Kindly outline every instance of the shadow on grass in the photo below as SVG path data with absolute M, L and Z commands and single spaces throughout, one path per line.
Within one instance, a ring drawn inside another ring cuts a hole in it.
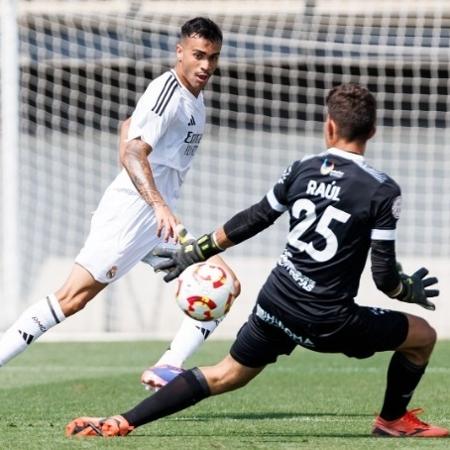
M 257 426 L 253 432 L 249 432 L 248 427 L 244 430 L 235 429 L 233 433 L 227 426 L 221 433 L 216 427 L 212 427 L 215 433 L 202 432 L 201 427 L 196 427 L 195 432 L 191 432 L 192 427 L 184 427 L 171 433 L 163 432 L 158 432 L 158 423 L 155 422 L 137 430 L 129 437 L 140 438 L 147 438 L 151 436 L 162 438 L 181 437 L 199 437 L 208 438 L 221 437 L 226 438 L 253 439 L 258 438 L 259 441 L 265 442 L 269 442 L 275 439 L 279 443 L 284 441 L 292 443 L 292 439 L 298 438 L 303 439 L 316 438 L 354 438 L 358 439 L 371 437 L 369 429 L 365 432 L 349 432 L 348 430 L 338 433 L 335 431 L 317 433 L 315 426 L 310 432 L 306 431 L 296 432 L 298 431 L 278 431 L 274 432 Z M 207 415 L 200 414 L 190 417 L 167 418 L 163 420 L 182 423 L 191 422 L 195 423 L 226 419 L 235 420 L 251 420 L 249 421 L 305 418 L 313 419 L 316 418 L 337 417 L 341 419 L 360 417 L 364 418 L 369 417 L 374 417 L 374 414 L 360 413 L 351 413 L 345 414 L 334 412 L 313 413 L 299 412 L 260 412 L 256 413 L 211 413 Z
M 265 442 L 269 442 L 274 440 L 279 443 L 284 442 L 288 442 L 292 443 L 292 439 L 297 438 L 301 439 L 316 438 L 351 438 L 358 439 L 373 438 L 369 431 L 362 433 L 352 432 L 354 433 L 346 432 L 339 433 L 333 432 L 328 433 L 324 432 L 319 434 L 315 431 L 308 433 L 307 431 L 303 432 L 285 432 L 281 433 L 269 432 L 258 429 L 251 433 L 247 430 L 233 433 L 228 430 L 222 432 L 215 430 L 214 434 L 198 432 L 182 432 L 178 431 L 175 433 L 161 433 L 154 431 L 144 434 L 140 434 L 140 429 L 127 436 L 126 439 L 132 438 L 139 439 L 152 437 L 165 438 L 178 438 L 182 437 L 191 438 L 189 437 L 197 438 L 201 437 L 204 439 L 210 438 L 215 439 L 220 437 L 225 438 L 239 438 L 240 441 L 247 439 L 252 441 L 256 438 L 260 441 Z M 382 440 L 389 439 L 388 436 Z
M 365 413 L 349 413 L 327 412 L 304 412 L 306 411 L 298 412 L 279 412 L 267 411 L 265 412 L 248 413 L 244 412 L 240 413 L 232 412 L 211 412 L 206 415 L 202 414 L 197 414 L 191 418 L 192 417 L 185 417 L 181 418 L 179 417 L 175 420 L 184 420 L 188 421 L 192 420 L 199 421 L 207 421 L 213 419 L 228 419 L 251 420 L 283 419 L 326 417 L 338 417 L 342 419 L 358 417 L 375 417 L 375 414 Z
M 257 424 L 258 421 L 268 420 L 312 419 L 335 418 L 342 420 L 357 418 L 374 418 L 376 414 L 364 413 L 312 412 L 277 412 L 263 411 L 255 413 L 242 413 L 238 412 L 198 414 L 190 417 L 167 417 L 161 420 L 180 425 L 172 432 L 163 431 L 158 426 L 158 421 L 146 425 L 133 432 L 130 436 L 137 439 L 150 437 L 167 438 L 191 437 L 207 439 L 222 438 L 237 438 L 241 441 L 249 440 L 267 443 L 272 441 L 280 443 L 284 442 L 292 444 L 297 439 L 301 442 L 306 442 L 310 439 L 316 438 L 369 439 L 374 439 L 371 433 L 371 424 L 369 420 L 363 431 L 351 431 L 345 426 L 341 427 L 343 432 L 336 432 L 336 424 L 340 421 L 335 421 L 335 426 L 329 432 L 325 430 L 318 433 L 316 425 L 312 424 L 308 432 L 308 421 L 305 420 L 303 425 L 306 429 L 299 431 L 288 430 L 284 431 L 279 430 L 275 431 L 268 430 L 263 424 Z M 230 425 L 224 425 L 222 431 L 212 424 L 215 420 L 226 420 L 255 421 L 255 428 L 250 431 L 247 425 L 241 429 L 237 426 L 230 430 Z M 207 422 L 211 422 L 212 427 L 205 427 L 214 431 L 211 432 L 202 430 Z M 382 442 L 393 440 L 397 442 L 398 438 L 383 437 Z M 187 426 L 188 422 L 192 422 L 193 426 Z M 204 424 L 198 427 L 194 426 L 200 423 Z

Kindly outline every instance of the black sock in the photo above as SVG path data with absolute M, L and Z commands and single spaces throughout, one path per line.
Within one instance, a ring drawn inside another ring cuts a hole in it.
M 425 371 L 426 365 L 422 366 L 418 366 L 410 361 L 400 352 L 395 352 L 392 358 L 388 369 L 387 378 L 387 383 L 383 407 L 380 416 L 387 421 L 394 420 L 402 416 L 406 411 L 407 406 L 422 376 Z
M 197 403 L 210 395 L 210 391 L 206 380 L 203 374 L 198 368 L 194 368 L 179 375 L 172 381 L 148 398 L 144 400 L 132 409 L 125 413 L 121 414 L 128 422 L 131 425 L 137 427 L 147 423 L 169 415 L 193 405 Z

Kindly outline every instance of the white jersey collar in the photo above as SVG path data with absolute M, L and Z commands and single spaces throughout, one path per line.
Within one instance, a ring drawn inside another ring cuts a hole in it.
M 362 162 L 365 160 L 364 159 L 363 155 L 352 153 L 349 152 L 338 148 L 332 147 L 327 150 L 327 153 L 330 153 L 343 158 L 352 160 L 356 162 Z

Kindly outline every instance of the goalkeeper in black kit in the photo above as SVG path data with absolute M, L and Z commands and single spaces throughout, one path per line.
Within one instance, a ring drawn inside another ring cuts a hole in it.
M 349 357 L 368 358 L 378 352 L 393 351 L 387 374 L 387 383 L 382 408 L 373 425 L 372 434 L 376 436 L 421 437 L 443 437 L 448 435 L 447 429 L 425 423 L 417 417 L 419 409 L 407 410 L 408 404 L 425 371 L 436 340 L 435 330 L 422 318 L 393 310 L 359 306 L 354 301 L 363 269 L 370 248 L 373 278 L 377 287 L 390 297 L 404 302 L 415 303 L 432 310 L 435 306 L 428 300 L 440 293 L 432 287 L 438 282 L 434 277 L 427 278 L 428 270 L 421 268 L 411 276 L 404 274 L 396 259 L 395 246 L 396 224 L 401 210 L 401 191 L 392 178 L 370 166 L 365 160 L 366 143 L 375 133 L 376 103 L 372 93 L 358 84 L 345 84 L 332 88 L 326 99 L 327 116 L 324 127 L 326 151 L 318 155 L 311 155 L 293 163 L 260 202 L 237 214 L 211 234 L 187 241 L 177 250 L 160 250 L 158 255 L 168 257 L 157 269 L 167 271 L 165 281 L 173 280 L 189 265 L 202 261 L 255 235 L 272 224 L 284 212 L 289 211 L 290 221 L 286 247 L 261 290 L 252 313 L 240 330 L 227 356 L 214 366 L 191 369 L 181 374 L 159 391 L 127 412 L 107 418 L 79 417 L 66 426 L 66 435 L 103 436 L 125 435 L 135 428 L 193 405 L 209 396 L 224 393 L 244 386 L 281 355 L 289 355 L 297 345 L 322 353 L 342 353 Z

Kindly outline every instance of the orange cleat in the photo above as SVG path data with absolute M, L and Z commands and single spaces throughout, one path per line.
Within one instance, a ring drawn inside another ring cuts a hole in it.
M 373 436 L 382 437 L 444 437 L 449 435 L 449 430 L 444 428 L 428 424 L 420 420 L 420 419 L 416 416 L 424 411 L 420 407 L 406 412 L 404 415 L 397 419 L 390 421 L 385 420 L 379 416 L 375 420 L 372 432 Z
M 120 415 L 107 418 L 85 417 L 81 417 L 73 420 L 66 426 L 65 433 L 66 437 L 75 436 L 83 437 L 86 436 L 99 436 L 104 437 L 125 436 L 131 432 L 135 427 L 129 425 L 126 419 Z

